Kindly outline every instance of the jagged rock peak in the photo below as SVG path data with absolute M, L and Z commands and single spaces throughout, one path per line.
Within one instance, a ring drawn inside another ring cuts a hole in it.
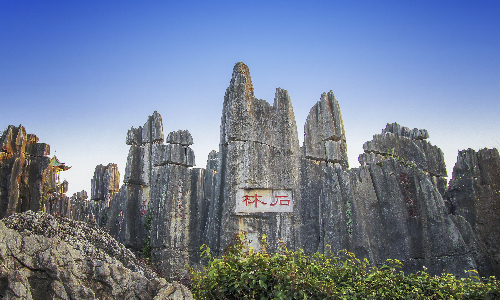
M 247 99 L 254 98 L 254 90 L 248 66 L 246 65 L 242 62 L 237 62 L 239 63 L 236 63 L 233 69 L 232 79 L 231 82 L 232 84 L 242 80 L 244 84 L 245 92 L 246 97 L 247 95 Z
M 94 176 L 91 181 L 91 200 L 104 200 L 109 199 L 115 193 L 119 191 L 120 179 L 120 175 L 116 164 L 111 163 L 104 167 L 102 164 L 96 166 Z
M 425 129 L 416 129 L 418 128 L 411 129 L 407 128 L 396 123 L 389 124 L 389 122 L 386 126 L 386 128 L 382 130 L 382 134 L 388 133 L 389 132 L 394 134 L 398 136 L 407 137 L 416 140 L 423 140 L 429 138 L 429 134 L 427 130 Z
M 142 126 L 137 127 L 139 128 L 130 127 L 132 128 L 127 132 L 126 143 L 128 145 L 142 145 Z
M 206 167 L 207 170 L 217 171 L 218 165 L 219 165 L 218 154 L 219 154 L 217 151 L 213 150 L 209 153 Z
M 188 146 L 193 144 L 193 140 L 192 136 L 188 130 L 179 130 L 177 131 L 173 131 L 168 134 L 166 141 L 168 143 L 175 144 L 179 144 L 184 146 Z
M 265 100 L 254 98 L 253 88 L 249 72 L 247 66 L 242 63 L 237 63 L 233 71 L 232 79 L 225 93 L 221 123 L 221 143 L 225 145 L 232 141 L 255 142 L 278 148 L 291 149 L 294 153 L 298 153 L 298 137 L 294 114 L 290 98 L 287 91 L 280 88 L 276 89 L 274 106 Z
M 143 144 L 146 143 L 154 143 L 158 142 L 162 143 L 164 139 L 163 130 L 162 119 L 160 114 L 156 111 L 154 111 L 153 115 L 148 117 L 148 121 L 144 125 L 142 131 L 142 140 Z
M 305 157 L 311 159 L 321 161 L 326 161 L 340 163 L 344 169 L 348 169 L 348 164 L 346 150 L 346 139 L 340 107 L 332 91 L 322 94 L 320 100 L 311 109 L 305 123 L 304 130 L 305 135 L 304 140 L 304 145 Z
M 127 133 L 126 142 L 127 145 L 141 145 L 151 143 L 160 143 L 164 140 L 162 120 L 161 116 L 156 110 L 152 115 L 148 117 L 148 119 L 144 125 L 137 128 L 132 127 Z
M 429 136 L 427 130 L 423 130 L 415 129 L 411 130 L 407 127 L 402 126 L 396 123 L 388 124 L 381 134 L 375 134 L 372 140 L 364 143 L 363 146 L 364 152 L 358 157 L 358 161 L 363 165 L 374 163 L 379 163 L 383 160 L 390 158 L 394 158 L 407 165 L 415 166 L 429 173 L 434 176 L 443 177 L 447 176 L 446 166 L 443 153 L 440 148 L 432 145 L 424 139 Z

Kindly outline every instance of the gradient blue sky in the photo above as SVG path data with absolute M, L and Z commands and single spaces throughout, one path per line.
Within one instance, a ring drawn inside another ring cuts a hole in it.
M 350 167 L 358 166 L 357 157 L 362 151 L 362 144 L 383 129 L 386 123 L 396 122 L 411 128 L 426 128 L 430 134 L 429 141 L 443 150 L 450 176 L 459 149 L 500 148 L 500 1 L 141 1 L 43 1 L 1 0 L 0 6 L 0 129 L 19 124 L 51 146 L 51 152 L 73 168 L 60 176 L 69 180 L 70 194 L 84 189 L 90 192 L 90 183 L 96 164 L 117 163 L 123 179 L 128 148 L 124 140 L 130 126 L 139 127 L 156 109 L 162 116 L 165 135 L 174 130 L 187 129 L 193 134 L 197 167 L 204 167 L 209 150 L 218 149 L 220 120 L 224 95 L 235 63 L 241 61 L 249 65 L 256 96 L 272 103 L 276 87 L 286 88 L 291 96 L 301 141 L 304 122 L 311 107 L 319 100 L 321 93 L 332 90 L 340 104 L 346 131 Z

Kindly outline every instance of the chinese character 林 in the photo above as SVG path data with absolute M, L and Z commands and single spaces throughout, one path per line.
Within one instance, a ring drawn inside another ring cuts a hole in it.
M 259 202 L 265 205 L 268 204 L 258 199 L 259 198 L 263 196 L 258 196 L 258 194 L 253 195 L 255 196 L 248 195 L 244 195 L 243 198 L 245 199 L 241 202 L 244 202 L 247 207 L 250 204 L 255 203 L 255 207 L 257 208 L 257 203 Z

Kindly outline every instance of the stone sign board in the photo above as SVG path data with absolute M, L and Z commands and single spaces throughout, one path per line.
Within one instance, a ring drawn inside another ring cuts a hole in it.
M 279 213 L 289 213 L 293 212 L 293 199 L 292 190 L 280 189 L 238 189 L 236 196 L 236 213 L 262 213 L 266 212 Z

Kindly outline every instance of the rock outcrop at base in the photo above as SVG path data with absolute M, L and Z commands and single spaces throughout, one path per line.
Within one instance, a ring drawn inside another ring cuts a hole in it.
M 93 228 L 81 222 L 72 221 L 62 217 L 55 217 L 41 212 L 35 213 L 29 211 L 22 214 L 14 214 L 0 222 L 0 297 L 8 299 L 171 299 L 175 292 L 183 297 L 176 299 L 193 299 L 189 291 L 177 284 L 168 284 L 163 278 L 159 278 L 151 269 L 137 260 L 130 250 L 117 242 L 103 230 Z

